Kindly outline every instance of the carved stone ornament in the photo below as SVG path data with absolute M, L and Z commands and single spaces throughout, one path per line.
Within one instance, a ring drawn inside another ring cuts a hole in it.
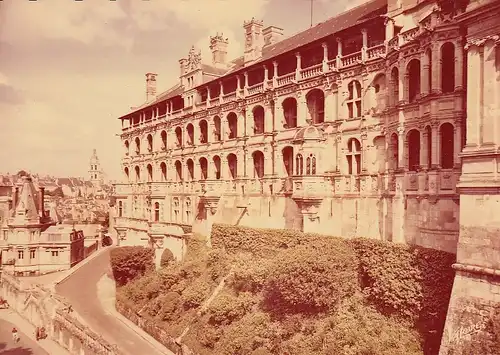
M 467 50 L 471 47 L 475 46 L 479 47 L 483 46 L 486 42 L 490 40 L 495 42 L 497 46 L 500 42 L 500 36 L 498 35 L 490 35 L 492 36 L 487 36 L 482 38 L 476 39 L 472 39 L 468 40 L 464 48 Z
M 192 46 L 189 52 L 188 57 L 187 68 L 188 66 L 189 70 L 196 70 L 201 62 L 201 51 L 196 52 L 195 48 L 196 47 Z

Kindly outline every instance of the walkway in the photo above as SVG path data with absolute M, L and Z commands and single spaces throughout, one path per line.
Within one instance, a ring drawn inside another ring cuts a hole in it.
M 173 354 L 165 348 L 159 346 L 159 343 L 148 341 L 143 331 L 138 328 L 128 326 L 118 318 L 114 316 L 110 310 L 106 310 L 103 306 L 103 302 L 99 301 L 98 283 L 101 278 L 107 273 L 110 267 L 110 263 L 109 258 L 111 247 L 107 248 L 107 250 L 94 258 L 77 270 L 68 278 L 55 286 L 56 293 L 66 298 L 73 308 L 75 312 L 79 314 L 85 323 L 89 325 L 93 331 L 103 336 L 108 342 L 118 345 L 120 349 L 130 355 L 144 354 L 153 355 L 169 355 Z
M 43 349 L 40 343 L 38 343 L 22 331 L 23 329 L 17 324 L 12 323 L 3 319 L 0 319 L 0 355 L 49 355 L 50 353 Z M 11 330 L 15 326 L 19 333 L 20 339 L 18 343 L 13 343 Z M 4 318 L 5 314 L 4 310 L 0 310 L 3 313 L 1 318 Z

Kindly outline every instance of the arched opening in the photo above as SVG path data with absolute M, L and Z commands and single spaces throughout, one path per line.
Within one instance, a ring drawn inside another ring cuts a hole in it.
M 213 158 L 214 167 L 215 171 L 215 179 L 219 180 L 221 177 L 221 160 L 219 156 L 217 155 L 216 154 Z
M 187 144 L 189 145 L 193 145 L 194 143 L 194 127 L 191 123 L 189 124 L 188 124 L 186 128 L 188 137 L 187 137 L 188 139 Z
M 176 146 L 178 147 L 182 147 L 183 144 L 182 129 L 181 127 L 176 127 L 175 131 L 176 139 Z
M 137 136 L 135 139 L 135 144 L 136 148 L 135 152 L 137 156 L 138 155 L 140 154 L 140 146 L 141 148 L 140 140 Z
M 443 123 L 440 128 L 441 148 L 441 167 L 444 169 L 452 169 L 454 165 L 454 126 L 450 123 Z
M 175 163 L 176 175 L 176 181 L 180 182 L 181 181 L 183 180 L 182 167 L 182 165 L 180 161 L 178 159 Z
M 391 161 L 391 169 L 396 170 L 399 168 L 399 142 L 398 135 L 394 132 L 391 136 L 390 141 Z
M 412 59 L 408 64 L 407 68 L 408 82 L 408 99 L 410 103 L 416 101 L 419 97 L 421 88 L 420 85 L 421 74 L 420 61 L 416 59 Z
M 455 48 L 454 44 L 450 42 L 447 42 L 442 45 L 441 50 L 441 71 L 442 93 L 449 93 L 454 92 L 455 86 Z
M 136 182 L 139 182 L 140 180 L 140 170 L 139 166 L 135 166 L 135 174 Z
M 264 122 L 265 112 L 263 107 L 259 105 L 255 107 L 254 107 L 252 111 L 253 117 L 254 129 L 253 127 L 254 134 L 263 134 L 264 132 Z
M 282 152 L 283 162 L 285 170 L 286 175 L 288 176 L 292 176 L 294 171 L 293 162 L 294 158 L 294 154 L 293 147 L 289 146 L 283 148 Z
M 237 158 L 235 154 L 231 153 L 227 156 L 227 160 L 229 168 L 230 178 L 232 179 L 236 179 L 237 177 Z
M 360 141 L 354 138 L 350 138 L 348 141 L 348 151 L 347 155 L 348 169 L 348 175 L 359 175 L 361 172 L 361 146 Z
M 153 138 L 151 134 L 148 134 L 147 136 L 148 152 L 152 152 L 153 148 Z
M 398 104 L 399 100 L 399 71 L 397 67 L 394 67 L 391 72 L 391 88 L 390 101 L 392 106 L 396 106 Z
M 324 123 L 324 94 L 322 90 L 318 89 L 313 89 L 306 94 L 306 100 L 309 116 L 313 124 Z
M 283 111 L 285 122 L 285 124 L 284 128 L 293 128 L 297 127 L 297 102 L 295 98 L 289 97 L 284 100 L 282 104 Z
M 427 158 L 426 156 L 427 161 L 427 165 L 428 169 L 430 169 L 432 165 L 432 130 L 430 126 L 426 126 L 425 130 L 426 134 L 427 142 Z
M 216 141 L 221 141 L 221 120 L 219 116 L 215 116 L 214 119 L 214 128 L 213 133 L 215 142 Z
M 154 207 L 154 220 L 155 222 L 159 222 L 160 218 L 160 206 L 159 202 L 155 202 Z
M 148 182 L 152 182 L 153 180 L 153 169 L 151 164 L 148 164 L 147 167 L 147 176 Z
M 125 146 L 125 155 L 128 156 L 130 151 L 129 142 L 128 140 L 125 140 L 124 144 Z
M 165 162 L 163 162 L 160 164 L 161 174 L 161 180 L 162 182 L 167 181 L 167 167 Z
M 385 136 L 376 136 L 373 141 L 373 145 L 376 149 L 375 160 L 372 162 L 378 173 L 381 174 L 385 172 L 386 168 L 386 164 L 388 156 L 386 149 L 386 140 Z
M 206 180 L 208 177 L 208 162 L 206 158 L 205 157 L 201 157 L 199 160 L 200 168 L 200 179 L 202 180 Z
M 188 159 L 186 163 L 188 172 L 188 178 L 190 181 L 194 180 L 194 163 L 192 159 Z
M 353 118 L 358 118 L 362 117 L 362 111 L 361 113 L 362 105 L 361 97 L 362 93 L 360 81 L 353 80 L 348 85 L 348 99 L 346 100 L 348 111 L 348 117 L 352 119 Z
M 309 154 L 309 155 L 306 160 L 306 175 L 315 175 L 316 173 L 316 158 L 313 154 Z
M 408 167 L 409 171 L 418 171 L 420 164 L 420 133 L 417 129 L 413 129 L 408 132 L 407 136 L 408 152 Z
M 127 183 L 128 182 L 130 181 L 129 171 L 129 168 L 127 167 L 125 167 L 124 170 L 125 175 Z
M 167 134 L 165 130 L 162 130 L 161 133 L 161 138 L 162 144 L 161 148 L 162 150 L 166 150 L 167 144 Z
M 123 201 L 119 200 L 121 201 L 118 201 L 118 217 L 122 217 L 123 215 Z
M 299 175 L 303 175 L 303 157 L 300 153 L 296 155 L 296 175 L 301 176 Z
M 203 144 L 208 142 L 208 124 L 206 120 L 202 120 L 199 122 L 200 138 L 200 143 Z
M 230 112 L 227 116 L 228 128 L 229 129 L 228 136 L 229 139 L 233 139 L 238 137 L 237 124 L 237 116 L 234 112 Z
M 254 168 L 254 177 L 259 178 L 263 178 L 264 174 L 264 154 L 260 151 L 256 150 L 258 151 L 254 151 L 252 155 Z

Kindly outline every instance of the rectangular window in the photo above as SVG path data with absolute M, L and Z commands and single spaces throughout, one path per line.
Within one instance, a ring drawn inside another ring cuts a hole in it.
M 23 250 L 19 250 L 18 253 L 18 259 L 20 260 L 24 259 L 24 252 Z
M 58 257 L 59 256 L 59 252 L 57 251 L 52 251 L 51 253 L 52 257 Z
M 30 259 L 35 259 L 36 255 L 36 250 L 30 250 Z

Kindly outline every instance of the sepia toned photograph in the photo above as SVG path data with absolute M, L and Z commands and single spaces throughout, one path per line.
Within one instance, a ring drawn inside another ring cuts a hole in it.
M 500 355 L 500 0 L 0 0 L 0 355 Z

